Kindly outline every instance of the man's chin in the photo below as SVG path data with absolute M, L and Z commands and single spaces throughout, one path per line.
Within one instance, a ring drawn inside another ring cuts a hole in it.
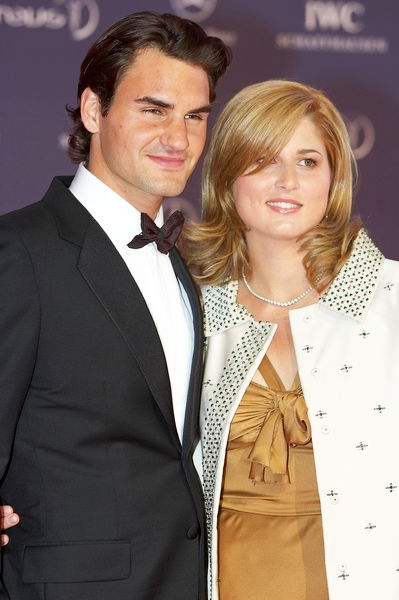
M 149 174 L 144 182 L 143 180 L 141 189 L 149 194 L 157 196 L 161 198 L 166 197 L 177 197 L 184 191 L 188 178 L 190 174 L 174 173 L 172 172 L 162 177 L 151 176 Z
M 163 197 L 176 197 L 178 196 L 184 191 L 187 181 L 184 181 L 184 183 L 181 183 L 172 185 L 168 185 L 162 186 L 162 190 L 159 191 L 159 195 Z

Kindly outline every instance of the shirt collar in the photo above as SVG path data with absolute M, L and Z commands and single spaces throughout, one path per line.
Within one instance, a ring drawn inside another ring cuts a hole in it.
M 131 241 L 133 237 L 141 232 L 141 215 L 139 211 L 103 182 L 94 175 L 81 163 L 69 188 L 72 193 L 98 223 L 108 236 L 117 248 L 125 246 Z M 163 210 L 161 206 L 155 221 L 159 228 L 163 223 Z

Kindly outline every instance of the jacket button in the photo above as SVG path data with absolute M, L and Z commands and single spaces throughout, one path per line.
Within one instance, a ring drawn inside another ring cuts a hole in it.
M 192 540 L 196 539 L 199 535 L 199 529 L 198 525 L 193 525 L 187 530 L 186 534 L 186 538 L 190 540 Z

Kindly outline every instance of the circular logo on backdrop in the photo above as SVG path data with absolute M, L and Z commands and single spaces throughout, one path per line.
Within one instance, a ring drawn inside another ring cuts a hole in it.
M 363 115 L 359 115 L 351 119 L 345 118 L 345 122 L 348 132 L 352 148 L 354 155 L 357 160 L 364 158 L 371 152 L 375 142 L 375 129 L 373 124 L 367 116 Z
M 185 219 L 198 220 L 199 217 L 197 210 L 193 203 L 182 197 L 178 197 L 168 198 L 168 197 L 163 200 L 164 213 L 165 219 L 172 213 L 176 210 L 181 210 L 184 215 Z
M 170 3 L 175 13 L 182 18 L 190 19 L 196 22 L 201 22 L 208 18 L 212 14 L 215 9 L 217 4 L 217 0 L 170 0 Z
M 77 41 L 83 40 L 93 34 L 99 24 L 100 16 L 99 7 L 96 0 L 53 0 L 54 7 L 16 6 L 12 6 L 4 4 L 0 4 L 0 23 L 4 23 L 6 26 L 38 30 L 40 28 L 46 28 L 50 30 L 59 30 L 68 27 L 72 38 Z
M 68 19 L 71 35 L 73 39 L 79 41 L 87 38 L 95 31 L 99 23 L 100 17 L 100 12 L 96 0 L 54 0 L 54 3 L 60 5 L 64 5 L 68 14 Z

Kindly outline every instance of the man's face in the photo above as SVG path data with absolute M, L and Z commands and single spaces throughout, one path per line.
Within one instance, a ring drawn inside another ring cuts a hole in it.
M 88 88 L 83 92 L 81 104 L 82 119 L 87 129 L 92 133 L 89 162 L 90 171 L 139 210 L 156 214 L 163 197 L 180 195 L 204 148 L 209 110 L 209 87 L 207 75 L 202 68 L 167 56 L 153 47 L 140 52 L 120 82 L 107 115 L 102 116 L 98 97 Z

